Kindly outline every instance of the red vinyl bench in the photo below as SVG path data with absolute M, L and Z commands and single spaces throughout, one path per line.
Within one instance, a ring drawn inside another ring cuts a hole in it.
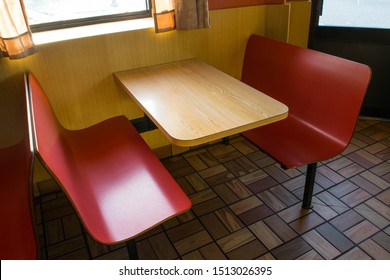
M 302 207 L 310 209 L 313 192 L 317 162 L 332 158 L 340 154 L 348 145 L 352 136 L 361 107 L 371 76 L 371 71 L 368 66 L 327 54 L 281 42 L 256 35 L 252 35 L 247 42 L 243 65 L 241 81 L 282 102 L 289 107 L 289 114 L 287 118 L 281 121 L 245 132 L 243 135 L 281 164 L 285 168 L 292 168 L 307 165 L 306 179 Z
M 135 129 L 127 118 L 123 116 L 114 117 L 84 129 L 76 130 L 67 130 L 58 121 L 41 86 L 35 77 L 30 72 L 27 79 L 29 88 L 35 143 L 35 153 L 62 188 L 79 216 L 81 221 L 89 234 L 97 241 L 106 244 L 114 244 L 127 241 L 130 258 L 137 258 L 134 238 L 167 220 L 186 211 L 192 206 L 189 199 Z
M 32 145 L 28 130 L 27 112 L 20 110 L 25 113 L 24 120 L 21 130 L 21 140 L 17 143 L 11 146 L 4 148 L 0 148 L 0 222 L 1 226 L 0 235 L 0 260 L 6 260 L 10 259 L 14 260 L 19 259 L 25 260 L 30 259 L 36 259 L 38 255 L 35 221 L 35 214 L 33 204 L 32 169 L 33 160 Z

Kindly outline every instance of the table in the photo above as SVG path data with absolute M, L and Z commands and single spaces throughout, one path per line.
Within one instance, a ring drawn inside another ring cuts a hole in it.
M 187 147 L 201 144 L 223 138 L 286 118 L 288 113 L 288 107 L 274 99 L 213 67 L 197 59 L 191 59 L 181 61 L 113 73 L 115 77 L 132 98 L 170 141 L 175 145 Z

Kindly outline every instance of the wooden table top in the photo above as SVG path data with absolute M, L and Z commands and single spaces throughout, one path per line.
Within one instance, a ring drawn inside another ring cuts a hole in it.
M 286 118 L 288 113 L 288 107 L 272 98 L 215 68 L 197 59 L 182 61 L 113 73 L 123 87 L 134 100 L 172 143 L 179 146 L 193 146 L 219 139 L 232 135 Z

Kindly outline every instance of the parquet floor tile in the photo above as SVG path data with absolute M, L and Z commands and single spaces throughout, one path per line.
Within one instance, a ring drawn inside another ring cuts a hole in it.
M 390 259 L 390 122 L 386 121 L 359 119 L 350 145 L 339 156 L 319 163 L 315 186 L 312 210 L 301 209 L 301 202 L 306 171 L 305 167 L 285 170 L 275 161 L 242 136 L 231 137 L 228 144 L 220 142 L 202 146 L 161 161 L 194 203 L 191 209 L 136 238 L 136 245 L 141 259 L 214 259 L 308 259 L 312 260 L 323 259 Z M 36 220 L 40 236 L 42 259 L 128 259 L 128 254 L 124 243 L 110 246 L 97 243 L 85 233 L 72 207 L 53 179 L 38 183 L 36 204 L 37 216 Z

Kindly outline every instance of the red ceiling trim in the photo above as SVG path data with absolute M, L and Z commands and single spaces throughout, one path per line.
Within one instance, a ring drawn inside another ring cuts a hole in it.
M 209 9 L 212 10 L 229 8 L 240 7 L 256 5 L 277 4 L 284 4 L 286 0 L 209 0 Z

